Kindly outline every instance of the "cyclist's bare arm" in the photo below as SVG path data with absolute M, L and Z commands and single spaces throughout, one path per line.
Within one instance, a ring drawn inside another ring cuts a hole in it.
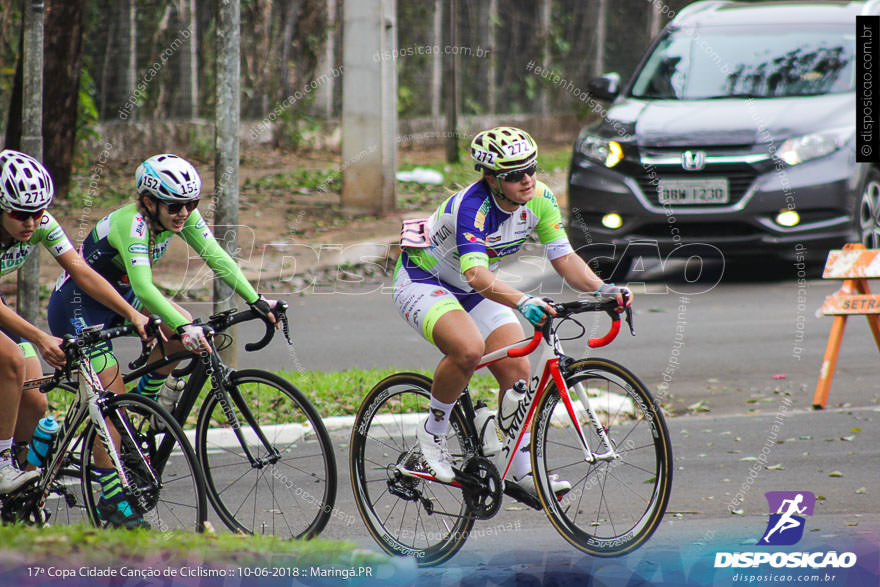
M 597 290 L 602 286 L 603 282 L 591 269 L 587 263 L 577 253 L 570 253 L 561 257 L 551 260 L 551 264 L 556 272 L 572 287 L 578 291 L 587 292 L 593 292 Z
M 43 358 L 53 367 L 60 368 L 65 364 L 65 356 L 60 347 L 61 339 L 54 337 L 31 324 L 4 303 L 0 301 L 0 325 L 17 335 L 28 340 L 34 344 Z
M 512 308 L 516 308 L 518 301 L 523 297 L 524 293 L 501 280 L 491 271 L 487 267 L 481 266 L 475 266 L 465 271 L 464 275 L 471 287 L 482 296 L 486 298 Z

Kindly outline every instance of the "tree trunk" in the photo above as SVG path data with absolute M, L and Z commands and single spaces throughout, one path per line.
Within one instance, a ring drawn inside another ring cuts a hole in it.
M 4 143 L 4 148 L 20 150 L 21 146 L 22 124 L 23 88 L 23 65 L 24 27 L 22 27 L 20 38 L 18 56 L 13 82 L 13 86 L 7 118 L 6 132 Z
M 45 21 L 45 49 L 44 77 L 49 81 L 44 87 L 43 117 L 44 163 L 51 174 L 55 183 L 56 197 L 64 197 L 69 189 L 75 145 L 80 78 L 82 63 L 82 39 L 86 9 L 86 0 L 48 0 L 46 4 Z
M 198 119 L 198 65 L 197 42 L 197 17 L 195 0 L 182 0 L 176 4 L 178 28 L 175 32 L 183 41 L 183 45 L 180 49 L 180 77 L 178 103 L 176 114 L 185 119 Z M 183 34 L 187 30 L 187 36 L 183 40 Z
M 280 47 L 279 74 L 281 85 L 281 95 L 285 98 L 293 93 L 291 89 L 290 78 L 290 52 L 294 31 L 302 3 L 298 0 L 289 0 L 281 6 L 283 9 L 281 38 Z
M 605 60 L 605 50 L 607 35 L 608 20 L 606 0 L 599 0 L 596 17 L 596 32 L 595 36 L 596 50 L 594 60 L 592 73 L 594 77 L 604 74 Z

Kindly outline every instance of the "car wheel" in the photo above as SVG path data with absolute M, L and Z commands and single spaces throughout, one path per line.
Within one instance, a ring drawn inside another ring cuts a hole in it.
M 880 171 L 872 168 L 869 172 L 862 190 L 857 217 L 860 241 L 867 249 L 875 249 L 880 248 Z

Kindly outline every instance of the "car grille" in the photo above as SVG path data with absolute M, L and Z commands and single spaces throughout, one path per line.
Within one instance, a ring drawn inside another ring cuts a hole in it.
M 679 230 L 678 234 L 687 241 L 693 241 L 701 239 L 716 240 L 733 237 L 733 238 L 757 236 L 762 233 L 756 227 L 744 222 L 714 222 L 710 223 L 678 223 Z M 670 226 L 666 223 L 651 223 L 638 228 L 633 236 L 640 238 L 668 240 L 670 236 Z

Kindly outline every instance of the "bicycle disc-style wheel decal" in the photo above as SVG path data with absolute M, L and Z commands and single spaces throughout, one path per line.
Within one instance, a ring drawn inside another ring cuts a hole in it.
M 408 467 L 417 466 L 421 454 L 418 450 L 417 427 L 423 425 L 428 410 L 431 381 L 422 375 L 403 373 L 387 377 L 369 392 L 357 414 L 351 439 L 350 468 L 355 501 L 368 530 L 383 550 L 392 555 L 412 556 L 423 566 L 438 564 L 448 559 L 460 549 L 474 524 L 474 518 L 469 513 L 461 490 L 444 484 L 400 475 L 396 466 L 402 462 Z M 452 412 L 448 446 L 455 468 L 461 468 L 466 445 L 462 412 L 457 406 Z
M 154 530 L 178 530 L 203 532 L 207 513 L 207 503 L 204 477 L 194 451 L 181 427 L 166 411 L 153 401 L 133 393 L 114 396 L 105 405 L 104 412 L 108 422 L 113 424 L 120 436 L 118 451 L 132 486 L 127 497 L 131 506 L 141 512 L 143 520 Z M 81 467 L 83 471 L 82 488 L 92 521 L 99 526 L 107 524 L 98 517 L 97 506 L 102 493 L 94 469 L 94 452 L 97 433 L 93 424 L 89 424 L 83 436 Z
M 335 503 L 337 479 L 335 458 L 330 438 L 318 413 L 302 393 L 287 381 L 273 374 L 257 370 L 243 370 L 232 373 L 231 380 L 243 400 L 250 417 L 265 437 L 273 454 L 266 447 L 238 404 L 230 397 L 226 407 L 231 409 L 247 448 L 246 452 L 230 424 L 221 401 L 213 394 L 208 395 L 199 416 L 196 445 L 205 473 L 209 497 L 218 514 L 230 529 L 256 534 L 272 535 L 285 538 L 311 538 L 320 533 L 330 518 Z M 254 465 L 249 458 L 247 452 L 254 458 Z
M 576 548 L 596 556 L 617 556 L 632 551 L 648 539 L 658 526 L 664 514 L 671 489 L 673 469 L 671 448 L 668 431 L 660 410 L 648 391 L 635 375 L 616 363 L 602 359 L 579 360 L 571 366 L 566 380 L 573 403 L 579 399 L 573 387 L 581 385 L 620 458 L 587 463 L 580 441 L 555 385 L 549 387 L 538 408 L 532 447 L 535 476 L 541 501 L 548 516 L 558 531 Z M 594 453 L 607 452 L 579 402 L 575 410 L 589 446 Z M 571 483 L 571 490 L 559 498 L 550 494 L 549 477 L 554 474 Z

